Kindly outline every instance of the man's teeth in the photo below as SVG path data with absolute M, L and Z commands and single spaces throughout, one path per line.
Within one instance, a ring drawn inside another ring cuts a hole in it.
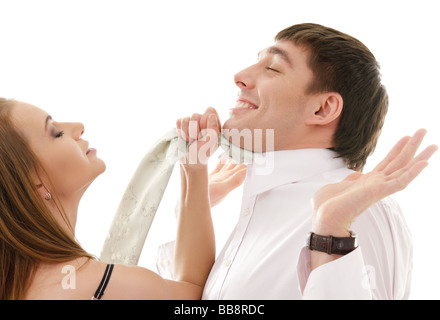
M 256 109 L 258 108 L 245 102 L 238 102 L 236 106 L 236 108 L 245 108 L 252 109 Z

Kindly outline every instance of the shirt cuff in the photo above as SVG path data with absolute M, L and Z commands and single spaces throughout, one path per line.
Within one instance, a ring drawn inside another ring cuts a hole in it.
M 318 299 L 332 299 L 367 300 L 372 299 L 371 291 L 369 285 L 368 270 L 364 264 L 361 248 L 359 247 L 348 254 L 331 262 L 322 265 L 312 271 L 310 260 L 310 251 L 306 246 L 301 251 L 298 263 L 298 277 L 300 289 L 304 300 Z

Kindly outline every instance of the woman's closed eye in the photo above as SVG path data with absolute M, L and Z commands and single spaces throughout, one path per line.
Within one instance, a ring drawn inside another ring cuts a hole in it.
M 64 131 L 60 131 L 54 135 L 55 138 L 59 138 L 63 136 L 64 135 Z

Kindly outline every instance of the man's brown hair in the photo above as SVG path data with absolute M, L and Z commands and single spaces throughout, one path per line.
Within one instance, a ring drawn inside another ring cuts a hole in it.
M 332 149 L 345 160 L 347 167 L 357 171 L 362 171 L 368 157 L 374 150 L 383 125 L 388 106 L 388 96 L 385 88 L 382 84 L 379 65 L 374 56 L 362 42 L 348 35 L 334 29 L 317 24 L 307 23 L 292 26 L 279 32 L 275 38 L 276 41 L 289 40 L 309 50 L 309 59 L 308 64 L 314 75 L 314 81 L 310 84 L 308 93 L 337 92 L 343 97 L 343 108 L 338 127 L 333 138 L 334 145 Z

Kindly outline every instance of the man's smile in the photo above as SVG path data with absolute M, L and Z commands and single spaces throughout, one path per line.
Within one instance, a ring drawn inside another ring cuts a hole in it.
M 229 110 L 231 114 L 236 114 L 241 112 L 245 112 L 251 110 L 257 110 L 259 107 L 255 104 L 245 99 L 238 99 L 235 107 Z

